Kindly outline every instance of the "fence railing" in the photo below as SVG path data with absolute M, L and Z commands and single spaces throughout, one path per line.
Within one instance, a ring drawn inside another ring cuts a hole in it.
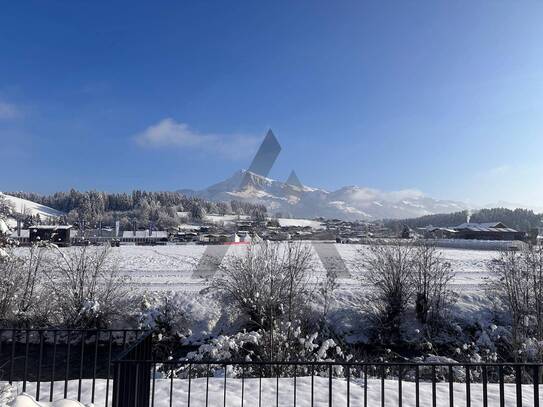
M 10 330 L 0 330 L 0 382 L 8 382 L 18 386 L 18 390 L 32 394 L 38 399 L 52 401 L 64 398 L 74 399 L 97 406 L 134 407 L 190 406 L 257 407 L 301 406 L 422 407 L 452 406 L 483 407 L 496 406 L 539 407 L 543 369 L 543 364 L 473 363 L 426 363 L 320 362 L 184 361 L 174 360 L 158 361 L 154 358 L 152 336 L 149 331 L 127 330 Z
M 112 361 L 122 354 L 132 345 L 147 335 L 147 331 L 128 329 L 115 330 L 47 329 L 0 329 L 0 383 L 4 382 L 16 386 L 18 391 L 29 393 L 38 400 L 52 401 L 65 398 L 75 399 L 89 404 L 99 400 L 101 405 L 111 405 L 111 382 L 113 378 L 113 366 Z
M 138 400 L 126 402 L 116 398 L 114 406 L 219 406 L 229 407 L 316 406 L 361 406 L 365 407 L 452 406 L 482 407 L 495 406 L 539 407 L 542 364 L 530 364 L 382 363 L 285 362 L 233 362 L 125 360 L 114 361 L 117 370 L 127 372 L 147 372 L 138 380 L 148 380 L 150 384 L 149 392 L 141 390 L 142 381 L 134 380 L 122 390 Z

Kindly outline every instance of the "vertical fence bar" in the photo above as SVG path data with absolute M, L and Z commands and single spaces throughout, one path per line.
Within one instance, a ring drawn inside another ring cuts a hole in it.
M 311 407 L 315 406 L 314 405 L 314 365 L 311 365 Z
M 56 330 L 54 331 L 53 348 L 53 353 L 52 368 L 51 373 L 50 392 L 49 401 L 51 402 L 53 401 L 54 393 L 55 372 L 56 368 L 57 349 L 58 337 L 58 331 Z
M 293 399 L 294 407 L 296 407 L 297 401 L 297 366 L 295 363 L 294 368 L 294 379 L 293 377 L 294 392 Z
M 242 379 L 241 388 L 241 407 L 245 406 L 244 405 L 244 393 L 245 375 L 245 365 L 242 365 L 242 376 L 241 381 Z
M 488 382 L 488 377 L 487 366 L 483 364 L 482 368 L 483 392 L 483 407 L 488 407 L 488 392 L 487 388 Z
M 276 373 L 276 407 L 279 407 L 279 370 L 277 365 L 275 365 Z
M 80 359 L 80 365 L 78 382 L 78 386 L 77 401 L 81 401 L 82 381 L 84 365 L 84 360 L 85 342 L 86 338 L 85 331 L 81 331 L 81 338 Z
M 517 407 L 522 407 L 522 374 L 521 367 L 520 365 L 516 365 L 514 369 L 515 371 L 516 392 L 516 403 Z
M 539 365 L 534 365 L 533 368 L 533 391 L 534 407 L 539 407 Z
M 333 401 L 333 366 L 331 363 L 329 366 L 329 379 L 328 388 L 329 386 L 328 392 L 329 398 L 328 403 L 329 407 L 332 407 Z
M 39 331 L 39 349 L 38 370 L 36 388 L 36 401 L 40 400 L 41 378 L 42 371 L 43 353 L 44 332 L 43 331 Z
M 431 368 L 432 370 L 432 379 L 431 377 L 432 383 L 432 407 L 437 407 L 436 396 L 436 366 L 434 365 L 433 364 Z
M 25 347 L 25 359 L 24 366 L 23 387 L 23 392 L 26 392 L 26 388 L 28 371 L 28 366 L 29 346 L 29 331 L 30 330 L 26 329 L 25 342 L 26 340 Z
M 366 363 L 364 366 L 364 407 L 367 407 L 367 396 L 368 394 L 367 389 L 368 379 L 367 381 L 368 371 L 368 366 Z
M 350 407 L 350 389 L 351 369 L 350 365 L 347 365 L 347 407 Z
M 420 368 L 418 364 L 415 367 L 415 406 L 418 407 L 420 406 L 420 387 L 419 389 L 420 383 Z
M 224 407 L 226 407 L 227 388 L 227 366 L 225 363 L 224 368 L 224 391 L 223 395 L 224 399 Z
M 112 355 L 112 341 L 113 343 L 112 331 L 109 331 L 108 336 L 108 359 L 107 363 L 106 384 L 105 405 L 107 407 L 108 405 L 109 396 L 110 380 L 111 373 Z
M 192 368 L 192 364 L 189 364 L 188 379 L 188 394 L 187 407 L 190 407 L 191 397 L 191 380 Z M 242 400 L 244 400 L 243 399 L 243 395 L 242 396 Z M 242 401 L 242 406 L 243 404 L 243 402 L 244 401 Z
M 454 407 L 454 375 L 453 366 L 449 364 L 448 369 L 449 391 L 449 407 Z
M 66 366 L 65 374 L 64 387 L 64 397 L 66 400 L 67 396 L 68 388 L 69 373 L 70 367 L 71 345 L 71 337 L 72 331 L 68 329 L 67 334 L 67 345 Z
M 98 350 L 100 338 L 100 331 L 96 330 L 95 338 L 94 355 L 93 367 L 92 382 L 91 399 L 91 403 L 94 403 L 95 397 L 95 392 L 96 380 L 97 370 L 98 354 Z
M 466 407 L 470 407 L 471 405 L 471 383 L 470 370 L 470 366 L 466 364 L 465 368 L 466 378 Z
M 262 403 L 262 365 L 259 365 L 259 397 L 258 399 L 259 403 L 259 407 L 261 407 Z
M 205 403 L 205 407 L 208 407 L 209 395 L 209 382 L 210 370 L 210 366 L 211 365 L 207 364 L 206 377 L 206 384 Z
M 382 363 L 381 368 L 381 407 L 385 407 L 385 367 Z
M 10 386 L 13 382 L 14 369 L 15 355 L 15 348 L 17 340 L 17 336 L 16 331 L 14 328 L 12 331 L 12 339 L 11 356 L 10 361 L 9 382 Z
M 174 367 L 172 363 L 170 370 L 170 387 L 169 402 L 169 406 L 172 407 L 173 403 L 173 390 L 174 372 Z M 225 373 L 225 379 L 226 377 L 226 371 Z
M 402 407 L 403 400 L 402 393 L 402 374 L 403 374 L 402 370 L 402 365 L 398 365 L 398 406 L 401 407 Z
M 504 377 L 504 370 L 502 365 L 500 365 L 498 369 L 499 371 L 499 385 L 500 403 L 500 407 L 504 407 L 505 406 Z
M 153 362 L 152 367 L 152 380 L 151 399 L 151 407 L 154 407 L 155 397 L 155 391 L 156 373 L 156 364 L 157 363 Z

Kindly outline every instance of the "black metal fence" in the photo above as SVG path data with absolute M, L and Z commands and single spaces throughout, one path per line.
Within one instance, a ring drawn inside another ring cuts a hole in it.
M 17 387 L 17 391 L 29 393 L 38 400 L 52 401 L 63 398 L 69 398 L 88 403 L 95 403 L 98 391 L 105 406 L 111 404 L 111 381 L 113 377 L 113 368 L 112 361 L 148 334 L 147 331 L 126 329 L 120 330 L 43 329 L 0 329 L 0 382 L 6 382 Z M 98 381 L 102 385 L 97 387 Z
M 452 406 L 483 407 L 496 406 L 539 407 L 543 364 L 412 363 L 258 362 L 155 360 L 153 353 L 153 337 L 149 331 L 127 330 L 11 330 L 0 330 L 0 382 L 8 382 L 39 399 L 51 401 L 64 398 L 69 398 L 101 406 L 161 407 L 166 406 L 216 406 L 231 407 L 328 406 L 395 407 Z
M 481 407 L 496 406 L 539 407 L 542 364 L 460 364 L 438 363 L 422 364 L 400 363 L 344 363 L 322 362 L 224 362 L 186 361 L 118 360 L 113 363 L 119 371 L 132 372 L 147 372 L 129 385 L 123 388 L 123 393 L 138 400 L 117 398 L 113 406 L 222 406 L 226 407 L 316 406 L 406 407 L 411 406 L 474 406 Z M 142 392 L 141 381 L 150 383 L 150 388 Z

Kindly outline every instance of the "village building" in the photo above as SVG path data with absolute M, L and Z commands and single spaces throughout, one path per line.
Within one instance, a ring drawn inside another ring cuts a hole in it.
M 28 245 L 30 242 L 29 237 L 31 232 L 27 229 L 18 229 L 12 232 L 11 233 L 10 238 L 15 241 L 20 245 Z
M 55 244 L 59 246 L 69 246 L 71 242 L 71 233 L 72 225 L 38 225 L 29 227 L 29 243 L 42 242 L 50 242 Z
M 124 231 L 122 236 L 121 243 L 133 243 L 137 245 L 165 245 L 168 241 L 169 236 L 167 231 L 160 231 L 140 230 L 135 231 Z
M 517 230 L 510 228 L 500 222 L 490 222 L 486 223 L 464 223 L 453 228 L 455 231 L 455 238 L 462 239 L 485 240 L 500 240 L 505 241 L 522 240 L 526 240 L 526 233 L 517 231 Z

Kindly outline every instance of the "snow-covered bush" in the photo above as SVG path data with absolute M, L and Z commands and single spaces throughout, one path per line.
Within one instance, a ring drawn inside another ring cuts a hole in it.
M 44 291 L 43 282 L 43 275 L 45 264 L 45 253 L 51 249 L 46 245 L 32 245 L 24 255 L 16 255 L 13 251 L 8 249 L 6 256 L 0 260 L 0 323 L 12 326 L 23 326 L 27 327 L 45 325 L 48 320 L 50 308 L 50 301 Z
M 410 279 L 415 291 L 415 309 L 417 320 L 431 328 L 438 329 L 440 324 L 445 318 L 445 313 L 449 305 L 453 300 L 453 293 L 449 286 L 450 282 L 454 276 L 450 263 L 445 261 L 440 251 L 433 245 L 424 242 L 420 244 L 417 244 L 414 250 L 414 269 Z
M 208 362 L 227 361 L 237 362 L 242 361 L 249 362 L 292 361 L 315 362 L 334 361 L 338 362 L 351 360 L 352 355 L 346 354 L 340 346 L 332 339 L 321 339 L 317 332 L 304 335 L 298 320 L 291 323 L 282 323 L 271 332 L 263 330 L 252 331 L 248 332 L 244 331 L 231 335 L 222 335 L 199 347 L 198 351 L 192 352 L 187 355 L 185 361 L 204 361 Z M 276 374 L 292 374 L 293 366 L 276 367 L 272 364 L 262 366 L 249 364 L 244 367 L 235 367 L 227 373 L 234 378 L 242 373 L 248 375 L 258 373 L 261 368 L 266 372 L 272 371 Z M 309 366 L 300 366 L 297 374 L 309 373 Z M 187 365 L 177 369 L 177 375 L 187 374 Z M 218 367 L 216 374 L 224 374 L 224 370 Z M 271 349 L 269 337 L 273 337 L 273 346 Z M 195 364 L 191 369 L 198 369 Z M 208 369 L 204 364 L 201 369 Z
M 425 331 L 425 336 L 431 338 L 446 329 L 450 323 L 447 312 L 454 301 L 454 296 L 449 284 L 454 275 L 452 268 L 444 259 L 435 247 L 426 243 L 414 243 L 399 240 L 385 243 L 378 241 L 364 249 L 359 250 L 353 262 L 353 267 L 359 270 L 362 282 L 369 288 L 366 297 L 361 300 L 361 306 L 367 313 L 373 323 L 373 340 L 387 346 L 401 343 L 409 339 L 404 337 L 404 326 L 417 325 Z
M 366 302 L 367 310 L 372 317 L 377 331 L 375 337 L 384 343 L 397 343 L 401 340 L 400 331 L 402 319 L 416 289 L 412 283 L 412 278 L 415 266 L 414 246 L 398 242 L 394 244 L 383 244 L 377 243 L 369 246 L 366 250 L 360 250 L 354 262 L 354 266 L 361 271 L 362 281 L 371 288 Z
M 49 265 L 45 270 L 45 286 L 52 294 L 51 299 L 54 303 L 55 313 L 55 322 L 61 326 L 84 328 L 102 328 L 109 327 L 114 320 L 121 318 L 125 319 L 129 313 L 129 306 L 132 300 L 125 282 L 126 278 L 121 275 L 116 264 L 110 256 L 110 247 L 106 245 L 98 248 L 85 246 L 75 247 L 68 251 L 64 251 L 57 248 L 53 248 L 53 254 L 49 260 Z
M 190 323 L 183 309 L 184 298 L 178 294 L 171 293 L 171 294 L 160 296 L 143 295 L 140 302 L 140 311 L 138 317 L 138 323 L 141 328 L 148 329 L 167 337 L 184 337 L 190 334 Z
M 515 360 L 522 360 L 523 348 L 528 342 L 532 344 L 543 342 L 543 246 L 526 245 L 521 251 L 506 250 L 501 252 L 499 256 L 491 262 L 489 268 L 493 275 L 493 279 L 488 286 L 489 294 L 495 296 L 507 310 L 510 316 L 511 330 L 511 346 Z M 533 351 L 531 356 L 540 355 L 540 351 Z
M 313 265 L 313 254 L 310 246 L 299 242 L 292 242 L 277 244 L 263 243 L 251 244 L 243 256 L 232 256 L 226 259 L 219 275 L 213 282 L 212 287 L 222 294 L 225 302 L 233 305 L 236 310 L 248 319 L 248 329 L 261 329 L 268 330 L 279 322 L 292 321 L 303 317 L 310 291 L 308 283 L 310 271 Z

